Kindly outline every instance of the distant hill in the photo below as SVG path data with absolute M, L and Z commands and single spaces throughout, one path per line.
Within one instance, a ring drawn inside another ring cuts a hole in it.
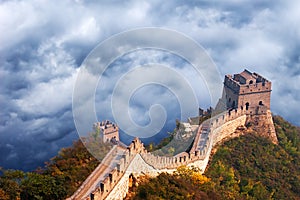
M 162 174 L 155 178 L 144 179 L 137 188 L 133 188 L 129 199 L 300 199 L 300 129 L 292 125 L 279 116 L 274 116 L 274 121 L 279 144 L 275 145 L 265 138 L 259 137 L 259 133 L 255 132 L 250 126 L 245 132 L 249 133 L 237 138 L 232 139 L 219 146 L 210 163 L 203 176 L 197 169 L 180 168 L 174 175 Z

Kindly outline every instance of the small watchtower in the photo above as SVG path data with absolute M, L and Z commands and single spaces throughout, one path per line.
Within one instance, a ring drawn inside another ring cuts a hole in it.
M 100 135 L 99 133 L 100 136 L 103 140 L 103 142 L 108 142 L 117 143 L 119 140 L 119 129 L 117 125 L 113 123 L 108 120 L 104 120 L 106 121 L 98 122 L 94 123 L 93 127 L 95 131 L 99 131 Z
M 262 109 L 270 110 L 271 82 L 257 73 L 253 73 L 245 69 L 244 71 L 238 74 L 230 75 L 225 76 L 224 84 L 224 88 L 225 92 L 223 95 L 223 100 L 226 104 L 227 109 L 235 109 L 239 108 L 240 109 L 253 110 L 261 108 Z

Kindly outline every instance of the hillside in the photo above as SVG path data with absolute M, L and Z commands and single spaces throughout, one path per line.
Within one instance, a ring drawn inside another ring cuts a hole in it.
M 155 178 L 149 178 L 143 181 L 137 188 L 133 188 L 132 197 L 127 199 L 300 199 L 300 129 L 283 120 L 280 116 L 275 116 L 274 119 L 275 126 L 279 141 L 279 145 L 275 145 L 266 139 L 259 137 L 257 133 L 250 127 L 246 130 L 247 134 L 226 142 L 220 146 L 211 161 L 209 166 L 203 175 L 196 169 L 180 169 L 175 175 L 162 174 Z

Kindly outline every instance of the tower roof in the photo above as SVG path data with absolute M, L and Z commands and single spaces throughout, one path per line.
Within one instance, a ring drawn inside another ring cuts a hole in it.
M 234 74 L 233 80 L 237 82 L 238 82 L 238 84 L 242 85 L 246 84 L 259 83 L 263 82 L 267 82 L 269 81 L 265 78 L 254 72 L 254 73 L 251 72 L 246 69 L 244 71 L 238 74 Z
M 239 74 L 247 80 L 252 79 L 257 77 L 253 76 L 253 73 L 252 73 L 246 69 L 244 71 Z

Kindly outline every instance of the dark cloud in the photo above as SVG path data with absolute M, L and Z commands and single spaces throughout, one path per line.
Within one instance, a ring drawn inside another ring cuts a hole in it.
M 226 73 L 236 73 L 242 71 L 244 67 L 262 74 L 273 82 L 272 103 L 272 109 L 274 113 L 279 114 L 296 124 L 300 126 L 299 105 L 300 60 L 299 49 L 300 40 L 299 15 L 300 4 L 296 2 L 278 1 L 276 3 L 262 0 L 253 2 L 248 0 L 242 2 L 233 0 L 224 2 L 208 1 L 196 1 L 189 3 L 182 1 L 168 1 L 163 4 L 159 1 L 100 1 L 47 1 L 39 2 L 38 1 L 1 1 L 0 6 L 0 45 L 0 101 L 1 105 L 0 120 L 0 166 L 30 170 L 41 164 L 55 154 L 62 147 L 71 144 L 72 140 L 78 138 L 74 125 L 71 107 L 72 103 L 72 92 L 79 66 L 90 51 L 100 42 L 112 35 L 126 30 L 139 27 L 156 26 L 177 30 L 186 34 L 205 47 L 207 51 L 216 63 L 222 75 Z M 153 59 L 161 63 L 170 63 L 187 76 L 192 77 L 193 73 L 184 62 L 166 56 Z M 127 55 L 128 61 L 123 60 L 120 65 L 125 62 L 135 65 L 148 62 L 146 53 Z M 111 68 L 111 72 L 121 75 L 125 72 L 121 67 Z M 148 106 L 141 104 L 137 107 L 137 113 L 144 113 Z M 109 101 L 105 95 L 96 97 L 102 101 Z M 199 80 L 195 76 L 190 82 L 196 85 Z M 143 94 L 137 93 L 138 101 L 142 102 Z M 198 89 L 197 94 L 199 99 L 203 98 L 200 93 Z M 209 105 L 209 101 L 203 99 L 204 105 Z M 167 124 L 171 127 L 172 120 L 168 119 Z M 139 55 L 139 61 L 135 58 Z M 174 109 L 171 105 L 170 110 Z

